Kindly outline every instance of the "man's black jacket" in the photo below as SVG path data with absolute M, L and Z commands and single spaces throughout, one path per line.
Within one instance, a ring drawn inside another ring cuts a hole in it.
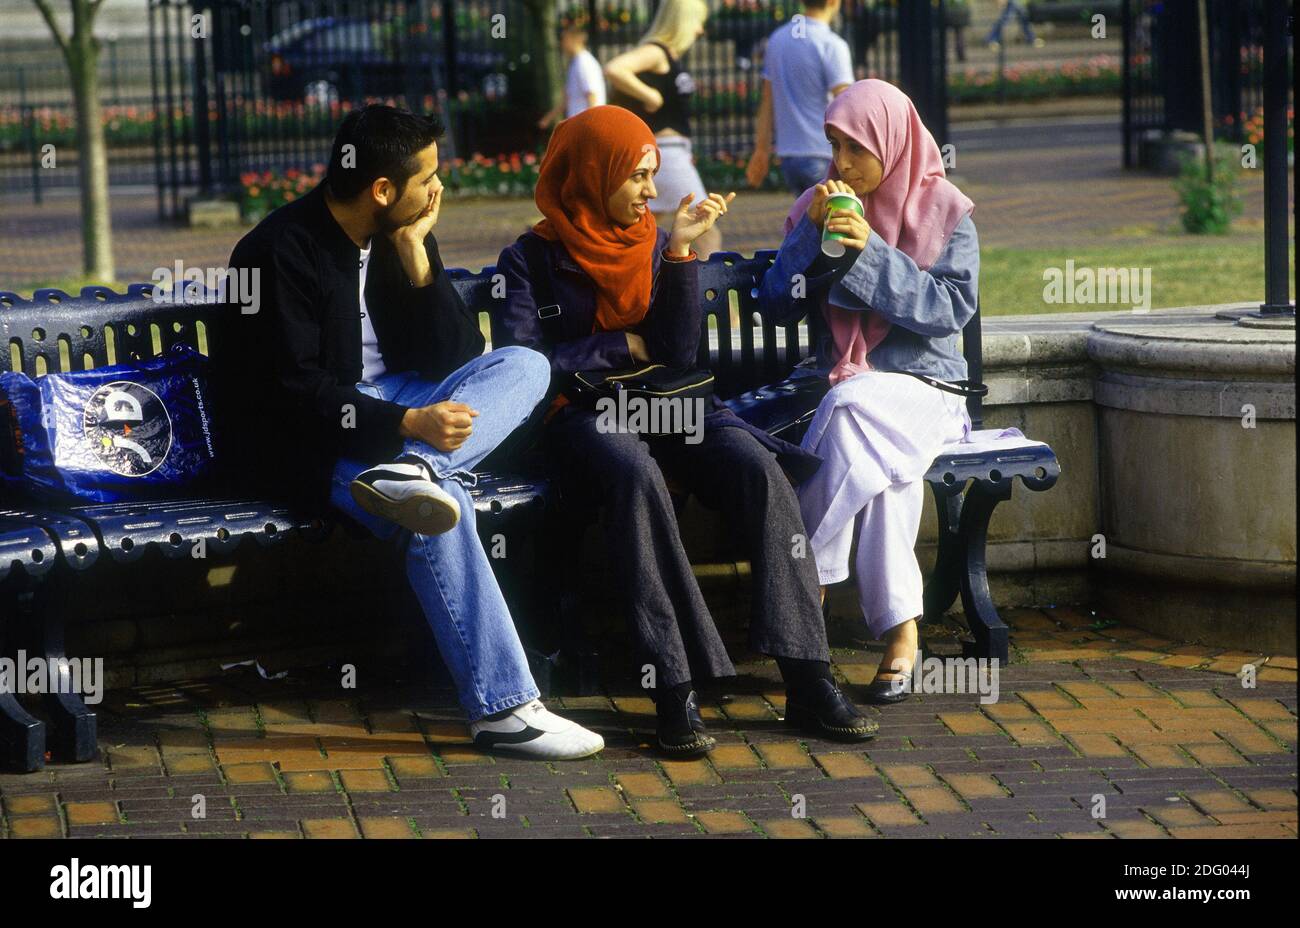
M 239 241 L 230 258 L 231 269 L 258 269 L 260 305 L 256 313 L 243 314 L 238 306 L 226 305 L 221 344 L 211 351 L 234 457 L 235 483 L 306 503 L 321 503 L 327 498 L 333 465 L 341 457 L 374 464 L 395 457 L 403 447 L 398 428 L 406 407 L 365 395 L 356 389 L 362 370 L 359 276 L 360 250 L 337 223 L 326 205 L 323 184 L 301 199 L 275 210 Z M 425 243 L 435 281 L 424 288 L 412 286 L 391 243 L 383 235 L 375 235 L 367 274 L 366 302 L 388 372 L 415 371 L 427 379 L 440 380 L 482 352 L 485 343 L 477 322 L 449 281 L 432 234 Z

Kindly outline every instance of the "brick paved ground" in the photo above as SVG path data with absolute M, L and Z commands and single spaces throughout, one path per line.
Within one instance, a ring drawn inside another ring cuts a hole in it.
M 1056 837 L 1296 837 L 1296 660 L 1179 645 L 1069 609 L 1012 612 L 1016 658 L 1001 674 L 999 701 L 982 707 L 973 695 L 923 695 L 873 713 L 881 722 L 880 736 L 860 748 L 797 737 L 781 725 L 782 691 L 770 662 L 743 662 L 740 678 L 706 695 L 706 716 L 721 745 L 707 761 L 663 762 L 647 748 L 653 725 L 651 704 L 631 686 L 616 686 L 608 697 L 556 699 L 552 705 L 604 734 L 608 748 L 594 760 L 551 764 L 492 758 L 472 749 L 448 694 L 421 680 L 341 692 L 324 673 L 274 683 L 239 675 L 115 693 L 101 706 L 101 758 L 84 765 L 52 764 L 36 775 L 0 775 L 0 837 L 220 835 L 263 837 L 730 836 L 811 837 L 1023 836 Z M 836 651 L 836 672 L 851 691 L 872 677 L 878 652 L 857 648 Z M 1256 667 L 1257 687 L 1244 689 L 1237 675 L 1248 662 Z M 193 818 L 194 796 L 206 797 L 206 819 Z M 1092 816 L 1098 795 L 1105 798 L 1105 817 Z M 806 816 L 791 814 L 801 797 Z M 930 642 L 936 653 L 951 643 Z

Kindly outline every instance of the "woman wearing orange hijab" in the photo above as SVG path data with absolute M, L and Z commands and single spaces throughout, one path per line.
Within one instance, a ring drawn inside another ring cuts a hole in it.
M 816 735 L 841 740 L 863 741 L 877 729 L 844 698 L 831 675 L 815 565 L 791 539 L 805 535 L 796 496 L 782 464 L 796 477 L 806 477 L 819 463 L 817 457 L 755 429 L 711 398 L 698 434 L 644 434 L 605 427 L 598 412 L 560 399 L 550 409 L 543 439 L 549 469 L 568 505 L 601 509 L 614 578 L 625 595 L 637 667 L 654 666 L 646 679 L 657 707 L 659 747 L 672 756 L 698 755 L 714 747 L 700 716 L 693 680 L 735 673 L 689 565 L 665 477 L 689 490 L 705 505 L 720 510 L 751 561 L 754 581 L 750 645 L 776 658 L 787 685 L 787 720 Z M 508 287 L 502 320 L 510 341 L 543 352 L 551 361 L 553 378 L 562 384 L 577 371 L 612 370 L 649 362 L 682 369 L 695 364 L 702 319 L 696 256 L 690 245 L 713 226 L 734 195 L 711 194 L 697 205 L 689 193 L 678 203 L 670 232 L 658 227 L 646 204 L 654 198 L 659 149 L 646 123 L 620 107 L 601 105 L 559 123 L 543 161 L 535 196 L 544 219 L 501 254 L 497 266 Z M 529 251 L 544 253 L 544 262 L 528 262 Z

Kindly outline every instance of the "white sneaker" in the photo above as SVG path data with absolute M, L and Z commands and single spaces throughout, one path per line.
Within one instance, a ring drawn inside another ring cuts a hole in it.
M 544 760 L 572 760 L 589 756 L 603 750 L 604 742 L 600 735 L 552 713 L 538 699 L 513 709 L 510 714 L 498 720 L 482 720 L 470 724 L 469 728 L 475 745 L 481 749 Z
M 370 468 L 360 473 L 350 484 L 350 492 L 357 505 L 369 514 L 394 522 L 412 532 L 425 535 L 437 535 L 447 532 L 457 525 L 461 515 L 458 501 L 429 479 L 429 473 L 422 464 L 406 463 L 387 463 Z

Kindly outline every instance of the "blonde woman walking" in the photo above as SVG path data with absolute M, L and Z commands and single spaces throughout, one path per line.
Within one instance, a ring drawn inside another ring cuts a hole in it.
M 649 28 L 636 47 L 612 59 L 605 67 L 606 78 L 612 93 L 610 103 L 629 109 L 641 118 L 653 131 L 662 158 L 655 178 L 658 194 L 649 207 L 661 225 L 670 228 L 679 203 L 687 193 L 694 194 L 696 202 L 706 199 L 705 187 L 694 165 L 689 114 L 695 83 L 680 61 L 703 33 L 708 10 L 704 0 L 664 0 Z M 715 226 L 694 243 L 702 261 L 721 246 L 721 233 Z

